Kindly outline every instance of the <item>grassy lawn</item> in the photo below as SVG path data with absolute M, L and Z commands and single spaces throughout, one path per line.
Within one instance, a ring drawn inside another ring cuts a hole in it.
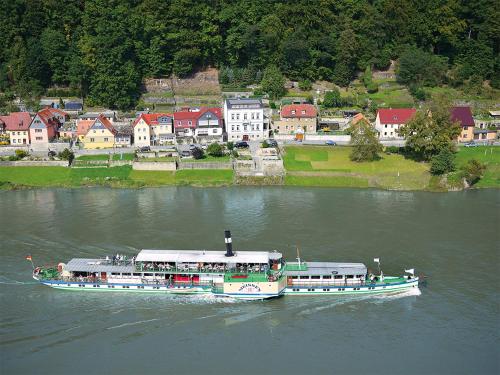
M 133 153 L 126 153 L 122 154 L 118 153 L 117 154 L 113 154 L 112 159 L 114 161 L 124 160 L 128 160 L 129 161 L 134 160 L 135 156 Z
M 460 147 L 456 155 L 456 161 L 457 171 L 462 166 L 466 164 L 468 160 L 475 159 L 485 164 L 486 164 L 486 170 L 482 179 L 474 186 L 480 188 L 494 187 L 499 188 L 500 186 L 500 148 L 498 147 L 478 146 L 480 147 L 472 147 L 468 148 L 464 147 Z M 458 178 L 459 170 L 450 175 L 449 179 L 453 180 Z
M 183 170 L 175 172 L 161 171 L 140 171 L 134 170 L 129 166 L 108 168 L 80 168 L 50 167 L 0 167 L 0 187 L 6 188 L 25 187 L 69 187 L 92 186 L 134 187 L 151 186 L 178 185 L 215 186 L 232 184 L 233 179 L 233 170 Z
M 428 164 L 419 163 L 394 154 L 388 155 L 382 153 L 380 161 L 355 163 L 349 159 L 351 147 L 302 146 L 296 147 L 286 147 L 284 159 L 285 168 L 289 172 L 285 183 L 297 185 L 301 180 L 304 185 L 327 186 L 338 186 L 338 184 L 348 184 L 343 186 L 352 186 L 357 183 L 357 186 L 368 186 L 395 189 L 422 189 L 427 188 L 430 176 Z M 306 182 L 309 178 L 313 182 Z M 296 179 L 290 179 L 293 175 Z
M 172 157 L 155 157 L 153 158 L 138 158 L 137 162 L 171 162 L 176 160 L 176 158 Z
M 96 155 L 81 155 L 76 158 L 76 160 L 87 161 L 98 161 L 103 160 L 107 161 L 109 159 L 109 155 L 107 154 L 98 154 Z

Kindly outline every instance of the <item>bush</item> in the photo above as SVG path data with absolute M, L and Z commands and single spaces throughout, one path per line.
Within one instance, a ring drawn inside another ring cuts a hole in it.
M 232 155 L 234 158 L 238 158 L 239 156 L 239 155 L 238 151 L 234 149 L 233 151 L 232 149 Z
M 207 153 L 212 156 L 215 157 L 219 157 L 223 156 L 223 150 L 220 144 L 216 142 L 211 144 L 207 147 Z
M 388 153 L 396 154 L 399 153 L 400 149 L 400 147 L 396 146 L 388 146 L 385 148 L 385 152 Z
M 307 80 L 301 81 L 299 82 L 299 86 L 300 90 L 304 91 L 308 91 L 312 89 L 312 84 L 310 80 L 306 79 Z
M 411 85 L 409 88 L 409 90 L 411 94 L 414 98 L 418 100 L 423 101 L 427 100 L 429 97 L 428 93 L 421 87 L 415 85 Z
M 29 155 L 25 150 L 17 149 L 16 151 L 15 149 L 15 154 L 18 159 L 21 159 Z
M 16 156 L 12 155 L 8 157 L 8 160 L 11 161 L 16 161 L 20 159 Z
M 67 148 L 66 147 L 63 151 L 58 154 L 58 155 L 61 159 L 66 160 L 71 164 L 75 157 L 73 152 Z
M 230 151 L 234 149 L 234 142 L 230 141 L 228 141 L 226 146 L 229 151 L 230 149 Z
M 455 157 L 453 153 L 449 149 L 445 148 L 436 155 L 431 158 L 431 165 L 430 170 L 431 174 L 436 175 L 441 175 L 455 170 L 455 165 L 454 161 Z
M 373 82 L 370 82 L 366 87 L 368 93 L 374 93 L 378 92 L 379 87 L 377 83 Z
M 267 140 L 263 140 L 265 141 L 261 144 L 261 148 L 269 148 L 269 144 L 268 144 Z
M 473 159 L 469 160 L 467 164 L 461 167 L 461 175 L 467 182 L 471 186 L 478 182 L 481 178 L 486 168 L 486 165 L 477 160 Z
M 195 147 L 192 151 L 193 158 L 198 160 L 203 158 L 204 156 L 204 152 L 201 148 Z
M 337 107 L 341 107 L 342 105 L 342 99 L 339 90 L 335 88 L 334 90 L 326 92 L 324 97 L 323 104 L 324 106 L 328 108 Z

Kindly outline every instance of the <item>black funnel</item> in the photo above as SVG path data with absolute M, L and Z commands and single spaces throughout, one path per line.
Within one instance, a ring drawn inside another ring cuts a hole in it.
M 231 257 L 235 255 L 234 254 L 232 250 L 232 242 L 231 233 L 229 230 L 225 230 L 225 236 L 226 252 L 225 256 L 227 257 Z

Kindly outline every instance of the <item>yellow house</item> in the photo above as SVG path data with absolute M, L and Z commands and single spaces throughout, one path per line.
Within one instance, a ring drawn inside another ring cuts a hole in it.
M 109 120 L 101 114 L 95 119 L 93 123 L 89 128 L 82 140 L 84 145 L 84 149 L 96 149 L 113 148 L 115 144 L 115 136 L 117 132 L 114 128 Z

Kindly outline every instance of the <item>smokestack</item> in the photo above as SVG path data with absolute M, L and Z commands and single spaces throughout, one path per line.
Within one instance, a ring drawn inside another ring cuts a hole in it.
M 232 242 L 231 233 L 229 230 L 225 230 L 225 236 L 226 252 L 225 256 L 227 257 L 231 257 L 235 255 L 234 254 L 232 250 Z

